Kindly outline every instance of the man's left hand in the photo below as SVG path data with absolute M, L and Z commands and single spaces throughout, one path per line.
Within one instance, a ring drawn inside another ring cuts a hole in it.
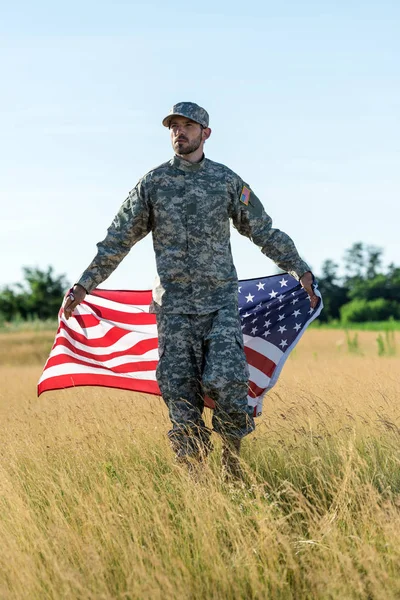
M 318 297 L 315 293 L 313 287 L 313 277 L 312 273 L 308 270 L 300 279 L 300 283 L 307 293 L 310 300 L 310 304 L 313 309 L 317 306 L 318 301 Z

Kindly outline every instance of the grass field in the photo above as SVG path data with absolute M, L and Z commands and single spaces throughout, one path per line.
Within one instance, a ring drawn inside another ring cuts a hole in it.
M 359 331 L 356 347 L 350 347 L 344 331 L 312 329 L 306 333 L 284 368 L 280 381 L 266 399 L 256 432 L 245 439 L 243 453 L 244 482 L 228 483 L 221 476 L 219 439 L 208 465 L 194 476 L 175 463 L 167 442 L 168 418 L 161 399 L 95 387 L 47 393 L 37 400 L 35 386 L 53 339 L 53 331 L 2 333 L 0 337 L 0 599 L 217 599 L 391 599 L 400 598 L 400 355 L 378 356 L 375 332 Z

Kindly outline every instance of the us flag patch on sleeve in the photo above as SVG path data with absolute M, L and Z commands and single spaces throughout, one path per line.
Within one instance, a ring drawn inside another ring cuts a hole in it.
M 249 202 L 251 191 L 250 189 L 245 186 L 243 186 L 240 197 L 240 201 L 247 206 Z

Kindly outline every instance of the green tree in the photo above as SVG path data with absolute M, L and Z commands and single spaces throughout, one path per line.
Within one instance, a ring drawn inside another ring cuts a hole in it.
M 20 309 L 17 296 L 14 290 L 10 286 L 5 286 L 0 293 L 0 320 L 9 321 L 18 316 L 21 316 Z
M 392 301 L 382 298 L 378 298 L 370 301 L 363 299 L 355 299 L 350 302 L 343 305 L 340 310 L 342 323 L 353 323 L 369 321 L 383 321 L 391 319 L 400 319 L 400 305 L 397 301 Z
M 324 310 L 322 311 L 320 319 L 323 321 L 327 321 L 340 318 L 340 307 L 348 301 L 348 287 L 340 283 L 340 279 L 338 275 L 338 271 L 339 265 L 329 258 L 323 262 L 321 275 L 318 279 L 318 286 L 322 295 L 324 303 Z
M 345 271 L 346 269 L 345 280 L 350 283 L 358 280 L 367 279 L 372 279 L 378 274 L 378 270 L 381 269 L 383 249 L 375 246 L 365 244 L 361 242 L 356 242 L 350 248 L 345 251 L 344 257 Z
M 396 301 L 400 303 L 400 267 L 386 274 L 381 273 L 370 279 L 358 280 L 354 282 L 349 294 L 349 299 L 357 299 L 374 300 L 380 298 L 392 301 Z
M 56 276 L 52 267 L 50 265 L 45 271 L 38 268 L 26 267 L 23 268 L 24 278 L 24 283 L 5 287 L 0 292 L 0 313 L 4 319 L 9 320 L 19 317 L 26 319 L 35 317 L 41 319 L 54 318 L 56 317 L 64 295 L 69 286 L 67 281 L 64 275 Z

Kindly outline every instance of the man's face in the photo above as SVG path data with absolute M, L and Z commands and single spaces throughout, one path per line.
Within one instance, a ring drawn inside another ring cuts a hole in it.
M 172 144 L 175 153 L 181 155 L 186 155 L 195 152 L 204 142 L 206 138 L 204 134 L 205 130 L 201 127 L 201 125 L 185 117 L 177 116 L 171 119 L 169 126 Z

